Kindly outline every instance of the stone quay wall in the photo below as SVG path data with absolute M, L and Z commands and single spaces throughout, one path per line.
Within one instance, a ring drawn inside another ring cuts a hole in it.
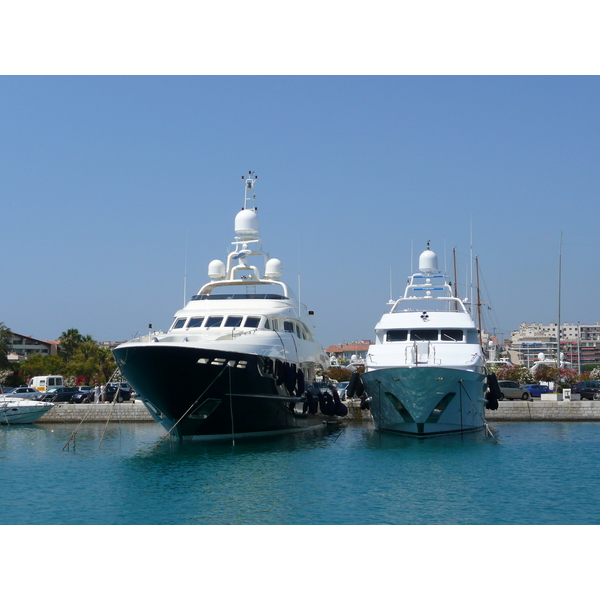
M 523 401 L 508 401 L 504 400 L 499 402 L 499 410 L 485 410 L 486 420 L 491 421 L 600 421 L 600 401 L 563 401 L 559 400 Z
M 494 411 L 490 410 L 485 411 L 486 420 L 491 422 L 498 421 L 600 421 L 600 401 L 575 401 L 547 400 L 543 399 L 532 401 L 500 401 L 498 409 Z M 111 404 L 57 404 L 47 413 L 35 422 L 40 423 L 56 423 L 79 422 L 83 420 L 87 422 L 124 421 L 154 422 L 150 413 L 140 401 L 133 403 Z M 360 401 L 351 401 L 347 403 L 349 410 L 348 418 L 355 421 L 372 420 L 372 416 L 369 410 L 360 410 Z
M 51 410 L 35 422 L 38 423 L 55 423 L 78 422 L 84 421 L 89 422 L 124 421 L 149 421 L 154 422 L 154 420 L 149 412 L 141 402 L 133 403 L 101 404 L 79 404 L 57 403 Z
M 485 410 L 485 417 L 488 422 L 504 421 L 600 421 L 600 401 L 581 401 L 539 400 L 533 401 L 500 401 L 498 410 Z M 352 401 L 347 403 L 349 408 L 348 418 L 357 421 L 366 420 L 372 420 L 372 416 L 369 410 L 360 410 L 360 402 Z

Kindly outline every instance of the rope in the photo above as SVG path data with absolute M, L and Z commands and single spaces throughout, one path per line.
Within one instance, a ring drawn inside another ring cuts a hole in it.
M 190 406 L 186 411 L 174 425 L 169 429 L 165 435 L 156 442 L 155 447 L 159 444 L 171 434 L 171 433 L 177 426 L 188 414 L 194 407 L 202 397 L 210 388 L 218 378 L 228 367 L 226 362 L 223 368 L 201 394 Z
M 230 412 L 232 432 L 232 446 L 235 446 L 234 419 L 233 413 L 232 398 L 231 375 L 231 366 L 229 369 L 229 388 Z
M 465 380 L 459 380 L 461 390 L 464 390 L 465 393 L 470 402 L 472 409 L 475 413 L 477 413 L 477 409 L 473 401 L 465 387 L 463 385 L 463 381 Z M 461 429 L 462 427 L 462 392 L 461 394 Z M 484 424 L 487 428 L 487 422 L 484 416 Z

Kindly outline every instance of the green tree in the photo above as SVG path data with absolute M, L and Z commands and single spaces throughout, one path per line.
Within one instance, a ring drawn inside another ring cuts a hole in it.
M 41 375 L 46 375 L 53 374 L 57 375 L 62 374 L 65 368 L 65 363 L 61 357 L 54 355 L 47 356 L 37 353 L 29 356 L 21 365 L 21 369 L 26 376 L 31 377 Z
M 12 350 L 12 341 L 13 335 L 11 331 L 5 326 L 4 322 L 0 322 L 0 370 L 11 369 L 11 364 L 8 359 L 8 355 Z
M 58 339 L 60 347 L 60 354 L 64 357 L 67 362 L 71 359 L 79 346 L 84 340 L 83 336 L 79 333 L 78 329 L 72 328 L 61 334 Z
M 87 335 L 83 342 L 79 345 L 72 358 L 68 363 L 66 370 L 67 374 L 84 380 L 85 384 L 89 384 L 96 380 L 103 383 L 111 376 L 116 367 L 112 355 L 108 349 L 99 347 L 93 339 L 85 339 L 91 337 Z M 107 378 L 105 371 L 111 371 Z

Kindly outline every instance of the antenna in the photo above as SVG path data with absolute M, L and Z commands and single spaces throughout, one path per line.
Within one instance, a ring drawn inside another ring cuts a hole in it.
M 558 272 L 558 311 L 557 334 L 557 354 L 556 358 L 557 364 L 557 368 L 561 368 L 560 351 L 560 340 L 561 326 L 560 322 L 561 316 L 561 272 L 562 250 L 562 230 L 560 233 L 559 251 Z
M 187 270 L 188 248 L 188 241 L 189 229 L 186 233 L 185 253 L 184 266 L 184 272 L 183 295 L 183 306 L 185 307 L 186 303 L 187 293 Z
M 472 211 L 470 214 L 470 292 L 471 310 L 471 314 L 474 315 L 473 308 L 473 240 L 472 217 Z
M 248 205 L 251 201 L 252 205 L 252 209 L 256 211 L 257 210 L 256 203 L 256 196 L 254 193 L 254 185 L 259 176 L 253 171 L 248 171 L 248 176 L 241 176 L 242 180 L 246 179 L 244 204 L 243 209 L 247 209 L 250 207 Z

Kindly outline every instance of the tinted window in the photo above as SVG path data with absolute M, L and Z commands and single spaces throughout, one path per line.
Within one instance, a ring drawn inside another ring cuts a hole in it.
M 441 340 L 452 341 L 462 341 L 464 335 L 462 330 L 447 329 L 443 329 L 441 332 Z
M 412 330 L 411 332 L 410 339 L 416 341 L 432 341 L 438 339 L 438 330 L 426 329 L 421 330 Z
M 228 316 L 225 323 L 225 327 L 240 327 L 242 322 L 243 318 L 242 316 Z
M 176 321 L 173 327 L 175 329 L 179 329 L 183 327 L 187 319 L 185 318 L 181 318 Z
M 257 328 L 259 325 L 260 321 L 260 317 L 256 317 L 250 316 L 248 318 L 247 316 L 244 326 L 246 327 Z
M 408 336 L 408 330 L 389 330 L 386 334 L 386 340 L 390 342 L 406 341 Z
M 189 322 L 188 324 L 188 328 L 190 328 L 201 327 L 204 320 L 204 317 L 192 317 Z
M 293 333 L 294 331 L 294 325 L 292 322 L 286 321 L 284 323 L 284 331 L 291 332 Z
M 222 316 L 208 316 L 206 320 L 205 327 L 209 328 L 210 327 L 218 327 L 221 325 L 223 318 Z

